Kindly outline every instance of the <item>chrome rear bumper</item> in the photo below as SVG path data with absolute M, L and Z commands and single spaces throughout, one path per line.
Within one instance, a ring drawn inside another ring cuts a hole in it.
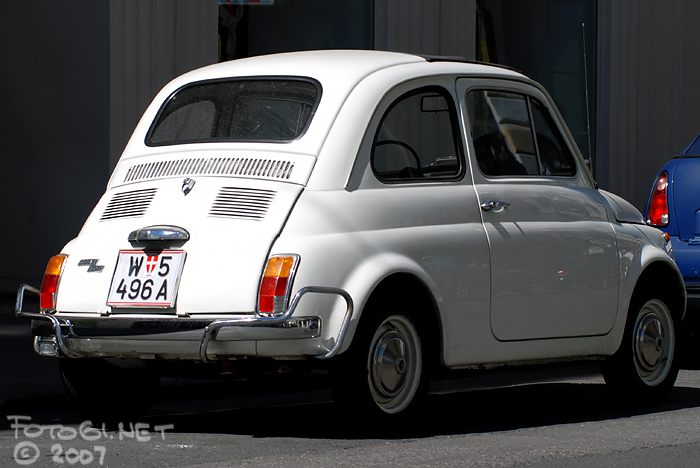
M 338 288 L 310 286 L 299 290 L 284 313 L 274 317 L 247 316 L 215 320 L 198 318 L 178 317 L 137 318 L 129 317 L 58 317 L 49 313 L 28 312 L 23 310 L 25 292 L 39 295 L 39 290 L 24 283 L 18 290 L 15 311 L 17 317 L 47 321 L 51 323 L 53 335 L 50 340 L 35 340 L 35 350 L 41 355 L 42 346 L 48 350 L 51 342 L 55 342 L 57 354 L 73 358 L 85 357 L 79 353 L 70 349 L 65 339 L 140 339 L 152 341 L 165 340 L 200 341 L 199 356 L 203 362 L 211 362 L 207 354 L 207 348 L 212 340 L 227 341 L 247 341 L 292 340 L 314 338 L 321 335 L 321 317 L 292 317 L 302 297 L 310 293 L 339 295 L 346 301 L 346 310 L 340 330 L 332 348 L 325 353 L 314 357 L 321 359 L 327 359 L 337 354 L 341 347 L 353 314 L 353 300 L 347 292 Z

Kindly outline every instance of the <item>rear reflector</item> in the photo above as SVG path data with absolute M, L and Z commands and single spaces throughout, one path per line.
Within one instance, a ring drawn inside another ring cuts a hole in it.
M 654 186 L 649 206 L 646 220 L 648 224 L 657 227 L 666 227 L 669 223 L 669 214 L 667 197 L 668 185 L 668 174 L 664 171 L 658 177 Z
M 35 347 L 38 352 L 41 356 L 55 357 L 59 356 L 57 343 L 55 337 L 36 337 Z

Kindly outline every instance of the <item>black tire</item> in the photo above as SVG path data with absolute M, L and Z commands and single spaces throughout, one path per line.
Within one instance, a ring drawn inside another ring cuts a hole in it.
M 59 360 L 59 368 L 63 386 L 75 410 L 83 417 L 98 425 L 103 423 L 112 426 L 120 422 L 127 423 L 134 421 L 144 413 L 150 404 L 160 381 L 159 375 L 144 368 L 120 368 L 101 359 L 76 359 L 64 358 Z
M 394 417 L 413 413 L 419 406 L 427 393 L 430 369 L 430 346 L 427 340 L 426 327 L 419 321 L 407 302 L 394 297 L 392 301 L 383 300 L 372 306 L 367 307 L 349 350 L 336 358 L 332 371 L 332 388 L 334 400 L 344 411 L 353 416 Z
M 678 374 L 679 367 L 676 357 L 678 323 L 674 319 L 673 315 L 663 299 L 654 295 L 640 295 L 632 299 L 623 339 L 619 349 L 615 354 L 603 363 L 602 368 L 604 378 L 608 388 L 614 396 L 636 404 L 656 404 L 666 397 L 673 387 Z

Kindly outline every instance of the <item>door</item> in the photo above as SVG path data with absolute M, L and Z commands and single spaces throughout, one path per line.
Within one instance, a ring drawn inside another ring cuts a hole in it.
M 559 129 L 557 118 L 550 112 L 547 98 L 538 90 L 525 84 L 487 80 L 463 80 L 457 82 L 467 131 L 475 187 L 489 244 L 491 260 L 491 296 L 490 321 L 493 334 L 500 341 L 603 335 L 611 329 L 617 312 L 618 272 L 615 234 L 607 218 L 602 196 L 591 185 L 579 160 L 573 156 L 572 146 Z

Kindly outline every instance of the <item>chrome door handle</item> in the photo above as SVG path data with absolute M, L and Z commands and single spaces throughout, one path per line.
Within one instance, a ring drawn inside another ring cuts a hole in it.
M 510 206 L 510 203 L 501 201 L 491 201 L 480 204 L 480 206 L 483 211 L 491 211 L 498 212 Z

